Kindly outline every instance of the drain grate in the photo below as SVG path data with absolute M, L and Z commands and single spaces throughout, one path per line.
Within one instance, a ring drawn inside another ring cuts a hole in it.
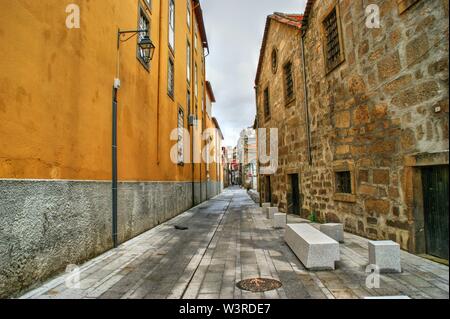
M 257 293 L 258 292 L 264 292 L 278 289 L 282 287 L 282 283 L 279 281 L 273 279 L 263 278 L 252 278 L 250 279 L 246 279 L 239 282 L 238 282 L 236 286 L 240 289 L 243 290 Z
M 180 230 L 185 231 L 183 230 L 187 230 L 190 228 L 183 226 L 176 225 L 173 227 L 177 230 Z

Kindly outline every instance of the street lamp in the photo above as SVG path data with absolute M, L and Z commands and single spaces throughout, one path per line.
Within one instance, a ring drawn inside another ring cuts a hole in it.
M 147 65 L 153 58 L 155 47 L 148 34 L 149 30 L 148 29 L 130 30 L 121 31 L 119 28 L 117 36 L 117 48 L 118 52 L 117 57 L 117 76 L 114 80 L 113 92 L 112 115 L 112 236 L 114 248 L 118 247 L 118 181 L 117 158 L 117 150 L 118 146 L 117 131 L 118 123 L 117 119 L 118 97 L 118 90 L 120 86 L 119 69 L 120 71 L 120 42 L 126 42 L 138 34 L 144 33 L 144 36 L 138 41 L 138 46 L 141 51 L 141 57 Z M 131 34 L 129 37 L 123 40 L 120 38 L 126 34 Z

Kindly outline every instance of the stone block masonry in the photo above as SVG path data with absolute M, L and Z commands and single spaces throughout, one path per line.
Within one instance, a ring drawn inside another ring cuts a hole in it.
M 288 27 L 271 26 L 265 45 L 264 61 L 257 83 L 258 126 L 262 128 L 279 128 L 279 170 L 269 178 L 261 177 L 262 194 L 267 194 L 264 190 L 271 190 L 272 203 L 283 212 L 289 212 L 294 203 L 291 174 L 298 174 L 300 208 L 294 213 L 306 218 L 316 216 L 319 222 L 344 224 L 344 230 L 376 240 L 390 239 L 398 243 L 402 249 L 417 253 L 425 253 L 423 234 L 424 211 L 421 178 L 421 168 L 425 166 L 448 165 L 448 92 L 448 0 L 415 1 L 410 7 L 399 7 L 396 1 L 372 1 L 380 7 L 381 29 L 368 29 L 365 24 L 365 7 L 363 2 L 323 0 L 310 3 L 303 31 L 305 64 L 302 63 L 301 36 Z M 273 47 L 279 49 L 278 58 L 283 61 L 291 59 L 299 65 L 293 75 L 295 84 L 295 106 L 289 107 L 283 103 L 283 73 L 272 73 L 270 55 Z M 327 38 L 323 28 L 324 20 L 335 9 L 337 13 L 339 40 L 339 49 L 342 54 L 342 62 L 328 71 L 324 44 Z M 267 85 L 272 93 L 270 101 L 271 116 L 267 120 L 264 114 L 264 90 Z M 311 142 L 308 148 L 308 128 Z M 310 153 L 312 162 L 307 161 Z

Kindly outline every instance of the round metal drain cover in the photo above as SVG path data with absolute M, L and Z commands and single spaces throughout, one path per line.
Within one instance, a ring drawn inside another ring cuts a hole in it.
M 282 287 L 282 283 L 279 281 L 273 279 L 263 278 L 253 278 L 249 279 L 243 280 L 237 283 L 237 287 L 242 290 L 253 292 L 264 292 L 274 290 Z

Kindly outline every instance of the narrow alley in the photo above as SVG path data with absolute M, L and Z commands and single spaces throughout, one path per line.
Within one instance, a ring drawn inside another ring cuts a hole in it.
M 81 266 L 78 286 L 67 284 L 68 274 L 63 274 L 26 294 L 21 298 L 54 299 L 94 298 L 149 299 L 279 299 L 320 299 L 363 298 L 373 296 L 406 296 L 410 298 L 449 298 L 449 278 L 448 267 L 401 251 L 403 273 L 381 275 L 380 289 L 367 289 L 365 269 L 368 263 L 367 239 L 346 233 L 345 243 L 340 246 L 341 258 L 335 271 L 307 271 L 284 242 L 284 230 L 275 230 L 262 213 L 258 205 L 253 202 L 244 190 L 234 186 L 220 195 L 92 260 Z M 262 293 L 253 293 L 241 290 L 235 284 L 241 280 L 255 277 L 270 278 L 281 281 L 282 288 Z M 308 222 L 289 214 L 288 223 Z

